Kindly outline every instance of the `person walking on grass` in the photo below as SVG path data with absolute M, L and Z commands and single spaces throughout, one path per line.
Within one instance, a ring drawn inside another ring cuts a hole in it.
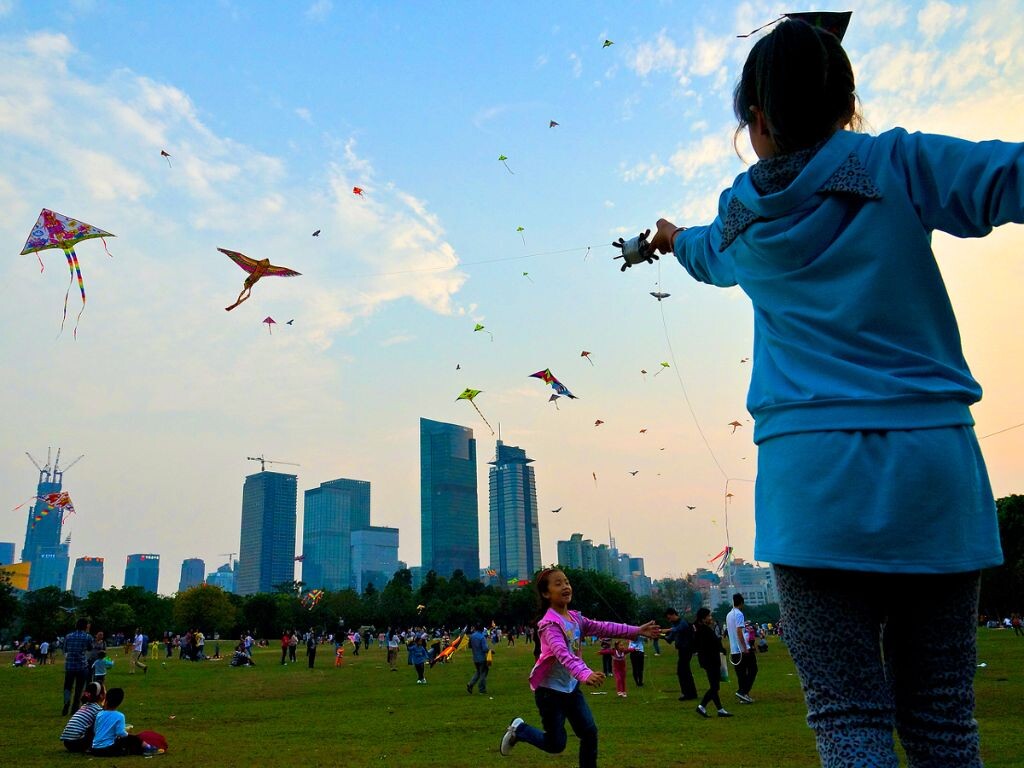
M 970 409 L 983 393 L 965 361 L 955 313 L 931 244 L 935 230 L 961 238 L 982 237 L 1001 224 L 1024 223 L 1024 145 L 891 130 L 874 136 L 861 132 L 853 67 L 836 33 L 789 17 L 753 44 L 732 99 L 740 133 L 745 128 L 758 161 L 721 193 L 714 223 L 685 229 L 661 218 L 650 247 L 657 253 L 672 253 L 695 280 L 722 287 L 738 286 L 753 302 L 754 344 L 748 400 L 758 452 L 754 559 L 773 563 L 786 642 L 801 680 L 823 766 L 898 765 L 894 729 L 910 765 L 981 766 L 977 721 L 974 717 L 978 599 L 981 570 L 1003 563 L 994 497 Z M 838 31 L 825 14 L 808 15 Z
M 627 697 L 626 686 L 626 648 L 621 640 L 615 640 L 610 648 L 600 648 L 599 653 L 610 660 L 616 685 L 617 696 L 624 698 Z
M 429 659 L 426 643 L 426 638 L 424 634 L 415 638 L 409 648 L 409 658 L 416 671 L 417 677 L 416 684 L 426 684 L 425 673 L 425 665 Z
M 695 700 L 697 696 L 696 687 L 690 664 L 694 652 L 693 645 L 693 627 L 672 607 L 666 609 L 665 614 L 667 621 L 673 625 L 665 635 L 666 642 L 676 647 L 678 654 L 676 673 L 680 689 L 679 701 Z
M 474 628 L 474 632 L 470 636 L 469 643 L 476 672 L 466 686 L 467 692 L 472 694 L 474 685 L 478 685 L 480 694 L 487 694 L 487 678 L 489 670 L 488 657 L 488 638 L 482 623 L 477 623 Z
M 726 623 L 730 646 L 730 661 L 736 669 L 737 685 L 736 697 L 741 703 L 751 704 L 755 701 L 749 696 L 758 671 L 755 648 L 749 640 L 743 611 L 744 601 L 742 594 L 736 592 L 733 596 L 733 607 L 726 616 Z
M 67 634 L 64 640 L 65 666 L 65 673 L 63 687 L 63 704 L 62 715 L 68 715 L 70 709 L 72 714 L 78 709 L 81 693 L 90 676 L 89 655 L 93 645 L 93 637 L 89 634 L 90 622 L 88 618 L 79 618 L 76 623 L 76 630 Z M 74 692 L 72 697 L 72 688 Z
M 565 750 L 567 743 L 565 724 L 567 720 L 580 741 L 579 754 L 579 768 L 596 768 L 598 752 L 598 730 L 579 683 L 600 688 L 605 678 L 603 673 L 591 670 L 578 654 L 582 636 L 604 636 L 631 639 L 641 636 L 652 637 L 660 635 L 662 630 L 652 621 L 639 626 L 592 620 L 569 608 L 572 597 L 572 586 L 562 570 L 549 568 L 539 572 L 534 583 L 541 616 L 538 623 L 542 651 L 529 677 L 543 730 L 530 726 L 520 717 L 513 718 L 502 737 L 499 750 L 502 755 L 509 755 L 514 745 L 520 741 L 534 746 L 546 752 L 556 754 Z
M 705 718 L 709 717 L 706 707 L 710 703 L 714 703 L 719 717 L 729 717 L 733 716 L 723 707 L 719 694 L 721 678 L 721 667 L 725 653 L 721 638 L 715 634 L 713 617 L 709 608 L 703 607 L 697 611 L 695 618 L 695 635 L 694 644 L 699 666 L 705 671 L 708 681 L 708 689 L 696 709 L 698 714 Z

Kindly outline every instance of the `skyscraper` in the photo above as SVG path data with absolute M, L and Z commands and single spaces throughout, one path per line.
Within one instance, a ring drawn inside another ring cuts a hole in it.
M 29 578 L 29 591 L 49 586 L 55 586 L 62 590 L 66 588 L 69 565 L 68 544 L 61 541 L 63 511 L 44 500 L 48 494 L 59 493 L 62 489 L 63 470 L 59 467 L 60 452 L 59 448 L 51 469 L 49 452 L 46 465 L 42 466 L 32 458 L 39 472 L 36 498 L 27 515 L 25 543 L 21 556 L 22 561 L 32 563 Z
M 399 568 L 398 554 L 399 538 L 399 529 L 390 527 L 375 527 L 371 526 L 360 530 L 352 531 L 351 539 L 352 588 L 362 594 L 371 582 L 378 591 L 383 590 Z
M 420 418 L 421 489 L 421 560 L 423 572 L 434 570 L 440 577 L 450 577 L 455 570 L 462 570 L 467 580 L 479 579 L 479 529 L 476 466 L 476 442 L 471 428 Z
M 124 587 L 138 586 L 156 594 L 158 590 L 160 555 L 148 553 L 127 555 L 124 583 Z
M 76 559 L 72 577 L 71 588 L 76 597 L 83 598 L 87 597 L 90 592 L 102 590 L 104 581 L 104 557 L 80 557 Z
M 235 571 L 231 564 L 225 563 L 214 572 L 209 573 L 206 579 L 206 583 L 211 586 L 216 586 L 228 593 L 233 593 L 235 590 Z
M 183 592 L 193 587 L 203 584 L 205 575 L 205 563 L 202 559 L 196 558 L 187 558 L 182 563 L 178 591 Z
M 14 542 L 0 542 L 0 565 L 8 565 L 14 563 L 16 546 Z
M 322 483 L 319 487 L 305 491 L 302 556 L 302 580 L 307 587 L 334 590 L 346 589 L 352 587 L 352 567 L 351 562 L 352 532 L 370 526 L 370 482 L 348 479 L 337 479 Z
M 498 572 L 499 583 L 513 578 L 530 580 L 541 564 L 541 558 L 534 468 L 528 465 L 534 460 L 527 458 L 524 450 L 518 447 L 506 445 L 499 439 L 497 443 L 495 460 L 489 463 L 490 563 L 490 567 Z
M 294 565 L 296 525 L 297 479 L 295 475 L 266 471 L 262 471 L 246 477 L 243 490 L 239 560 L 235 576 L 236 594 L 246 595 L 262 592 L 272 592 L 275 585 L 294 581 L 295 575 Z

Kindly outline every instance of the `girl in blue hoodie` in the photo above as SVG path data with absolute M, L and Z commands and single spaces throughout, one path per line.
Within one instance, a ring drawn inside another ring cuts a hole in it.
M 759 445 L 754 559 L 774 563 L 786 640 L 801 678 L 823 766 L 897 766 L 892 731 L 896 730 L 912 765 L 980 766 L 977 725 L 973 718 L 976 620 L 980 570 L 1002 563 L 994 500 L 969 410 L 982 394 L 963 357 L 956 319 L 931 248 L 935 229 L 960 237 L 982 237 L 999 224 L 1024 221 L 1024 145 L 994 141 L 978 143 L 893 129 L 875 137 L 846 129 L 858 124 L 853 70 L 837 37 L 802 21 L 786 20 L 756 43 L 749 55 L 733 97 L 739 132 L 745 128 L 759 160 L 720 195 L 718 217 L 708 226 L 684 228 L 662 219 L 651 245 L 660 253 L 671 253 L 697 281 L 721 287 L 740 286 L 754 305 L 754 355 L 747 407 L 755 420 L 754 441 Z M 629 265 L 641 259 L 623 251 Z

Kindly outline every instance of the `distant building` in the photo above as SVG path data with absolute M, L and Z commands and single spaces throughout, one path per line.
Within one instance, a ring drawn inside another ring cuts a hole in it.
M 420 418 L 421 535 L 421 567 L 424 573 L 434 570 L 438 576 L 447 578 L 460 569 L 467 579 L 474 580 L 480 569 L 476 457 L 476 442 L 471 428 Z
M 234 593 L 235 589 L 235 574 L 233 566 L 226 563 L 221 566 L 214 572 L 209 573 L 206 579 L 206 583 L 212 586 L 216 586 L 228 593 Z
M 28 585 L 30 591 L 53 585 L 63 591 L 67 586 L 69 565 L 68 543 L 61 543 L 63 511 L 58 507 L 50 505 L 44 498 L 49 494 L 59 493 L 62 489 L 63 471 L 59 468 L 60 450 L 51 468 L 48 457 L 47 464 L 39 469 L 36 499 L 27 512 L 25 543 L 21 555 L 21 560 L 31 564 Z
M 297 479 L 296 475 L 268 471 L 263 471 L 246 477 L 243 489 L 239 559 L 235 576 L 236 594 L 271 593 L 276 585 L 293 582 L 295 578 L 295 556 Z
M 770 567 L 758 567 L 739 558 L 734 558 L 723 566 L 720 580 L 717 584 L 709 585 L 708 596 L 709 605 L 713 608 L 722 603 L 732 604 L 732 594 L 737 593 L 743 594 L 745 606 L 756 607 L 779 602 L 773 571 Z
M 16 544 L 13 542 L 0 542 L 0 565 L 9 565 L 14 563 Z
M 399 540 L 399 529 L 390 527 L 369 527 L 351 532 L 351 587 L 361 595 L 372 582 L 377 591 L 382 591 L 399 568 L 398 552 Z
M 335 591 L 353 587 L 352 536 L 355 531 L 370 527 L 371 495 L 371 483 L 361 480 L 337 479 L 322 483 L 319 487 L 305 491 L 304 500 L 302 558 L 302 579 L 307 589 L 321 588 Z
M 127 555 L 124 583 L 124 587 L 137 586 L 157 594 L 158 590 L 160 554 L 141 553 Z
M 34 556 L 31 562 L 31 570 L 29 578 L 29 591 L 45 587 L 54 586 L 62 591 L 66 589 L 70 564 L 69 551 L 69 544 L 65 542 L 56 546 L 42 546 L 36 547 Z
M 182 561 L 180 578 L 178 588 L 178 592 L 183 592 L 193 587 L 203 584 L 205 575 L 205 563 L 202 559 L 196 558 L 189 558 Z
M 76 597 L 83 598 L 87 597 L 89 593 L 104 590 L 104 557 L 80 557 L 76 559 L 72 577 L 71 590 Z
M 569 568 L 597 571 L 608 575 L 628 585 L 637 596 L 649 596 L 652 591 L 652 580 L 644 573 L 644 559 L 619 552 L 616 546 L 614 538 L 610 538 L 609 544 L 594 545 L 592 540 L 583 538 L 582 533 L 572 533 L 569 540 L 562 540 L 557 542 L 558 563 Z
M 512 579 L 531 579 L 542 563 L 540 545 L 539 522 L 534 468 L 528 465 L 533 462 L 521 448 L 504 444 L 499 438 L 497 442 L 495 460 L 489 463 L 490 568 L 497 572 L 498 583 Z

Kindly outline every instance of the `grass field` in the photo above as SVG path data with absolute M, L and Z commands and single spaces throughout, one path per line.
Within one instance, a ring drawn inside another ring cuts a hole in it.
M 405 767 L 516 766 L 575 767 L 577 742 L 571 735 L 566 753 L 551 757 L 527 745 L 518 745 L 508 759 L 496 751 L 504 727 L 516 714 L 536 723 L 536 711 L 526 678 L 532 663 L 531 647 L 505 648 L 498 647 L 487 696 L 465 693 L 473 665 L 465 652 L 427 672 L 428 685 L 419 686 L 402 650 L 398 672 L 388 672 L 383 650 L 371 649 L 354 658 L 349 650 L 343 668 L 334 669 L 332 654 L 321 648 L 315 670 L 308 670 L 301 648 L 298 663 L 280 667 L 278 650 L 259 651 L 256 668 L 231 668 L 226 661 L 193 663 L 172 660 L 150 662 L 149 674 L 127 675 L 127 659 L 116 650 L 107 686 L 127 689 L 123 710 L 136 731 L 148 729 L 163 733 L 171 744 L 168 754 L 154 758 L 167 767 L 216 768 L 223 766 L 366 766 L 388 764 Z M 631 678 L 626 700 L 616 697 L 612 680 L 588 699 L 599 727 L 601 765 L 629 768 L 636 766 L 818 766 L 812 734 L 806 726 L 800 687 L 784 645 L 773 639 L 769 652 L 758 656 L 760 671 L 753 692 L 755 705 L 742 705 L 734 699 L 735 682 L 723 684 L 723 700 L 736 717 L 726 720 L 698 718 L 691 702 L 678 703 L 674 653 L 648 654 L 644 688 L 633 688 Z M 67 766 L 96 759 L 66 753 L 58 739 L 66 719 L 61 716 L 63 664 L 33 669 L 13 669 L 10 654 L 0 654 L 0 766 Z M 1024 765 L 1024 740 L 1021 729 L 1021 664 L 1024 640 L 1007 631 L 982 630 L 979 639 L 979 659 L 988 665 L 978 670 L 976 688 L 984 757 L 988 768 Z M 599 664 L 595 648 L 587 647 L 583 654 L 593 668 Z M 136 757 L 102 761 L 112 766 L 144 760 Z

